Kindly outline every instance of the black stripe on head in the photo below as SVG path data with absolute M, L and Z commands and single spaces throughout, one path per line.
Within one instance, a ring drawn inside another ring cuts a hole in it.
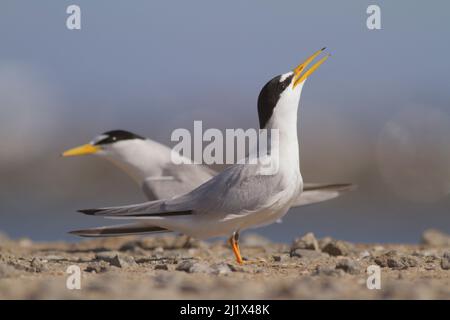
M 108 144 L 124 140 L 130 140 L 134 139 L 145 140 L 145 138 L 130 132 L 123 130 L 113 130 L 104 133 L 100 136 L 101 138 L 97 141 L 95 141 L 94 145 L 101 145 Z
M 282 75 L 277 76 L 264 85 L 260 93 L 258 99 L 258 114 L 259 118 L 260 128 L 264 128 L 271 117 L 274 109 L 279 99 L 282 92 L 288 87 L 292 80 L 294 73 L 288 76 L 281 82 Z

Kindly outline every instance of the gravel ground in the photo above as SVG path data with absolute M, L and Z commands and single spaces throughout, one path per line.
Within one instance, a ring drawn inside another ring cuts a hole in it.
M 241 249 L 246 261 L 244 265 L 235 264 L 231 249 L 223 242 L 208 242 L 191 241 L 189 249 L 184 247 L 185 238 L 176 236 L 148 237 L 128 237 L 88 240 L 73 244 L 60 242 L 46 243 L 35 243 L 26 239 L 14 241 L 0 234 L 0 299 L 7 299 L 167 299 L 381 299 L 450 299 L 450 236 L 434 230 L 428 230 L 423 234 L 421 243 L 416 245 L 390 244 L 355 244 L 330 238 L 316 239 L 311 232 L 294 240 L 292 244 L 278 244 L 252 234 L 242 236 Z M 367 268 L 371 265 L 379 266 L 381 271 L 381 289 L 368 290 L 366 282 L 368 275 Z M 79 266 L 81 289 L 69 290 L 66 285 L 69 275 L 66 270 L 72 265 Z

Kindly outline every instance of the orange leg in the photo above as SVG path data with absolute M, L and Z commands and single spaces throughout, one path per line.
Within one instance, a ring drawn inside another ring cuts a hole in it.
M 243 264 L 243 260 L 240 253 L 239 243 L 238 242 L 239 236 L 238 232 L 236 232 L 230 237 L 229 241 L 236 258 L 236 260 L 239 264 Z

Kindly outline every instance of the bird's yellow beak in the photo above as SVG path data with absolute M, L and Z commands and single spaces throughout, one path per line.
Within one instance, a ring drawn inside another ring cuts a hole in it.
M 93 144 L 86 144 L 68 150 L 62 153 L 62 156 L 66 157 L 69 156 L 75 156 L 82 155 L 93 154 L 100 150 L 100 147 L 92 145 Z
M 322 52 L 327 48 L 322 48 L 316 52 L 307 59 L 293 70 L 294 72 L 294 79 L 293 88 L 294 88 L 300 83 L 301 83 L 308 78 L 311 74 L 317 70 L 317 69 L 330 55 L 328 54 L 321 59 L 312 66 L 312 67 L 302 74 L 302 73 L 309 64 Z

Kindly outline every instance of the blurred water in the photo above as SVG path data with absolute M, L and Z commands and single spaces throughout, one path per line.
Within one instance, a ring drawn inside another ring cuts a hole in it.
M 131 4 L 121 1 L 77 1 L 82 11 L 82 31 L 68 31 L 65 26 L 65 9 L 72 1 L 8 1 L 0 3 L 0 190 L 0 229 L 14 237 L 30 237 L 37 240 L 76 239 L 65 233 L 71 229 L 101 224 L 105 221 L 76 214 L 78 208 L 130 203 L 145 200 L 140 192 L 124 174 L 96 158 L 61 159 L 58 155 L 62 150 L 88 141 L 98 133 L 115 128 L 127 129 L 167 144 L 173 128 L 192 128 L 193 120 L 204 120 L 204 128 L 248 128 L 257 126 L 256 98 L 262 85 L 274 75 L 287 71 L 315 50 L 326 44 L 333 55 L 307 83 L 303 92 L 299 118 L 302 172 L 307 181 L 357 182 L 360 189 L 336 201 L 294 210 L 279 224 L 257 230 L 275 240 L 286 241 L 308 231 L 354 241 L 395 242 L 416 242 L 424 228 L 435 227 L 450 233 L 449 197 L 450 161 L 448 141 L 450 130 L 450 94 L 448 78 L 450 64 L 444 53 L 449 51 L 448 32 L 450 26 L 448 2 L 398 1 L 379 1 L 382 11 L 382 31 L 368 31 L 365 26 L 365 10 L 372 1 L 229 1 L 221 3 L 206 1 L 135 1 Z

